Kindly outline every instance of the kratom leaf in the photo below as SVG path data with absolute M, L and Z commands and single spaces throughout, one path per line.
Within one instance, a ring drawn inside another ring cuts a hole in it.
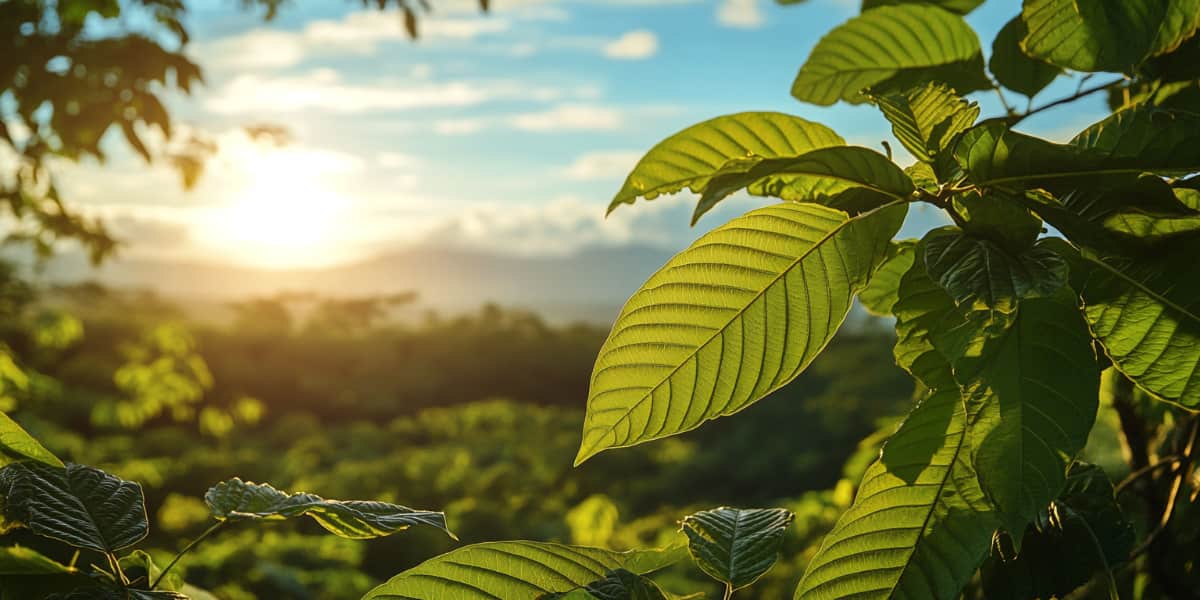
M 1128 557 L 1134 542 L 1134 531 L 1114 497 L 1113 485 L 1098 467 L 1077 462 L 1070 468 L 1064 493 L 1052 505 L 1048 513 L 1026 531 L 1020 553 L 1013 551 L 1005 537 L 999 537 L 997 545 L 981 569 L 983 590 L 987 598 L 1012 599 L 1073 597 L 1072 593 L 1101 574 L 1109 572 Z
M 683 518 L 682 529 L 689 539 L 689 551 L 695 563 L 707 574 L 735 590 L 751 585 L 775 564 L 784 535 L 795 517 L 790 511 L 783 509 L 742 509 L 723 507 L 696 513 Z
M 1022 15 L 1029 29 L 1021 47 L 1030 56 L 1070 70 L 1093 72 L 1098 71 L 1132 72 L 1135 66 L 1148 58 L 1172 51 L 1192 35 L 1200 24 L 1200 0 L 1093 0 L 1086 2 L 1071 0 L 1025 0 Z
M 792 95 L 802 101 L 829 106 L 840 100 L 859 104 L 867 99 L 861 92 L 883 93 L 913 87 L 915 80 L 940 80 L 964 95 L 987 84 L 982 72 L 982 58 L 978 38 L 961 16 L 933 6 L 918 4 L 904 4 L 895 6 L 884 6 L 868 11 L 832 30 L 820 40 L 799 72 L 792 87 Z
M 1063 491 L 1068 463 L 1086 442 L 1095 419 L 1099 389 L 1099 371 L 1087 327 L 1071 293 L 1065 290 L 1053 298 L 1028 298 L 1021 301 L 1014 323 L 999 335 L 989 332 L 979 336 L 965 356 L 954 362 L 954 375 L 963 388 L 971 430 L 970 439 L 972 461 L 984 489 L 1004 519 L 1006 530 L 1019 541 L 1027 523 Z
M 18 424 L 4 413 L 0 411 L 0 468 L 21 460 L 34 460 L 50 466 L 62 468 L 63 464 L 59 459 L 46 449 L 33 437 Z
M 668 600 L 668 597 L 652 580 L 624 569 L 617 569 L 609 572 L 604 578 L 590 583 L 583 587 L 570 592 L 555 592 L 539 596 L 537 600 Z
M 870 599 L 956 599 L 986 555 L 995 525 L 992 511 L 981 490 L 967 457 L 966 420 L 958 390 L 952 387 L 928 396 L 908 417 L 884 447 L 881 457 L 867 470 L 852 506 L 841 516 L 810 563 L 794 595 L 797 600 L 857 598 Z
M 901 144 L 920 161 L 931 162 L 944 150 L 957 135 L 972 126 L 979 114 L 979 108 L 975 103 L 966 101 L 942 84 L 934 82 L 922 87 L 877 96 L 876 102 L 892 126 L 892 131 Z
M 379 599 L 400 600 L 440 600 L 451 598 L 458 600 L 535 599 L 557 593 L 569 592 L 607 577 L 609 573 L 621 569 L 640 575 L 656 571 L 677 561 L 685 554 L 681 545 L 658 550 L 639 550 L 622 553 L 596 548 L 527 541 L 509 541 L 484 543 L 467 546 L 433 558 L 394 577 L 366 594 L 363 600 Z
M 859 292 L 858 299 L 867 311 L 878 316 L 890 316 L 898 298 L 900 280 L 914 263 L 916 240 L 903 240 L 890 244 L 887 257 L 872 276 L 867 286 Z
M 854 213 L 870 210 L 892 201 L 903 199 L 914 191 L 913 184 L 906 174 L 888 158 L 868 148 L 841 146 L 813 150 L 798 157 L 765 159 L 746 171 L 722 173 L 713 177 L 704 191 L 693 216 L 693 223 L 725 197 L 743 188 L 755 195 L 777 197 L 785 200 L 818 203 Z
M 992 191 L 985 195 L 973 191 L 957 195 L 952 198 L 953 206 L 967 221 L 961 226 L 966 233 L 993 241 L 1012 253 L 1019 253 L 1031 247 L 1042 232 L 1042 220 L 1031 213 L 1019 196 L 1005 194 L 999 191 Z
M 0 497 L 4 498 L 5 518 L 22 524 L 35 534 L 64 542 L 73 546 L 103 552 L 113 552 L 130 546 L 147 536 L 148 524 L 141 487 L 136 483 L 123 480 L 96 468 L 68 463 L 63 469 L 36 462 L 20 462 L 0 469 Z
M 844 139 L 827 127 L 795 116 L 771 112 L 745 112 L 718 117 L 689 127 L 665 139 L 650 150 L 636 165 L 608 207 L 609 213 L 622 203 L 632 203 L 639 197 L 652 199 L 662 194 L 671 194 L 687 188 L 696 193 L 703 192 L 713 176 L 721 173 L 746 171 L 763 158 L 795 157 L 813 149 L 844 144 Z
M 153 583 L 157 582 L 160 589 L 167 591 L 177 591 L 185 584 L 179 572 L 170 572 L 159 581 L 162 571 L 149 554 L 141 550 L 135 550 L 129 554 L 119 559 L 120 567 L 137 587 L 147 588 Z
M 69 574 L 78 572 L 75 568 L 65 565 L 43 555 L 35 550 L 17 545 L 0 547 L 0 576 L 53 575 Z
M 1030 57 L 1021 49 L 1021 43 L 1029 33 L 1023 18 L 1019 15 L 1008 22 L 999 32 L 993 42 L 993 51 L 988 63 L 989 69 L 1001 85 L 1031 98 L 1052 82 L 1063 71 L 1058 67 Z
M 923 259 L 928 273 L 954 300 L 962 308 L 974 311 L 995 311 L 1005 314 L 1014 313 L 1021 299 L 1052 296 L 1067 283 L 1067 263 L 1060 255 L 1043 245 L 1037 244 L 1018 254 L 1013 254 L 992 241 L 967 234 L 956 227 L 946 227 L 930 232 L 925 238 Z
M 849 311 L 853 295 L 866 284 L 904 218 L 905 205 L 890 206 L 857 216 L 810 203 L 782 203 L 752 211 L 710 232 L 668 262 L 626 303 L 600 353 L 593 371 L 582 441 L 576 465 L 604 449 L 628 446 L 694 429 L 707 420 L 735 413 L 795 378 L 827 344 Z
M 1072 258 L 1072 278 L 1083 301 L 1085 315 L 1092 332 L 1116 367 L 1142 388 L 1157 398 L 1193 409 L 1200 407 L 1200 292 L 1197 288 L 1196 261 L 1200 247 L 1194 240 L 1176 244 L 1168 244 L 1144 257 L 1131 257 L 1086 250 Z
M 949 294 L 929 276 L 923 261 L 915 261 L 900 281 L 897 300 L 893 307 L 893 313 L 896 317 L 897 340 L 894 351 L 897 364 L 928 387 L 934 389 L 957 389 L 957 384 L 950 375 L 948 361 L 958 356 L 972 334 L 965 311 L 956 306 Z M 914 256 L 922 256 L 925 252 L 923 244 L 919 243 L 913 251 Z
M 340 537 L 355 539 L 368 539 L 390 535 L 414 525 L 423 525 L 437 528 L 454 537 L 447 527 L 444 513 L 418 510 L 394 504 L 374 501 L 350 501 L 328 500 L 314 494 L 304 493 L 287 494 L 268 484 L 256 484 L 236 478 L 216 484 L 206 492 L 204 500 L 217 520 L 282 520 L 303 516 L 310 516 L 328 531 Z
M 969 13 L 982 4 L 984 0 L 863 0 L 861 10 L 865 11 L 882 6 L 887 6 L 905 4 L 922 4 L 936 6 L 952 12 L 965 15 Z

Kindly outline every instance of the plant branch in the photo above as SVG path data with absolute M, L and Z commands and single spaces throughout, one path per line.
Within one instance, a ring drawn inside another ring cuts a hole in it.
M 159 574 L 151 584 L 149 589 L 153 591 L 166 575 L 176 564 L 180 559 L 197 545 L 225 525 L 226 521 L 218 521 L 193 540 L 178 553 L 173 558 Z
M 1166 467 L 1173 469 L 1178 467 L 1182 457 L 1178 455 L 1172 455 L 1138 469 L 1130 474 L 1115 486 L 1114 494 L 1119 495 L 1123 492 L 1131 485 L 1140 479 L 1155 472 L 1160 469 Z
M 1008 124 L 1014 126 L 1021 121 L 1030 116 L 1061 105 L 1072 102 L 1097 92 L 1105 90 L 1123 83 L 1126 79 L 1123 78 L 1080 90 L 1070 96 L 1058 99 L 1028 111 L 1018 116 Z

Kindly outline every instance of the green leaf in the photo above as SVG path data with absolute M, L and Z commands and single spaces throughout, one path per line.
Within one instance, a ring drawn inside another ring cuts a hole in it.
M 689 551 L 696 564 L 711 577 L 728 585 L 731 590 L 737 590 L 752 584 L 775 564 L 784 535 L 795 517 L 790 511 L 783 509 L 742 509 L 723 507 L 696 513 L 683 518 L 682 529 L 689 539 Z
M 998 538 L 999 543 L 981 569 L 983 591 L 987 598 L 1066 598 L 1101 573 L 1111 573 L 1112 569 L 1127 558 L 1134 544 L 1134 531 L 1115 499 L 1113 487 L 1100 468 L 1077 462 L 1069 471 L 1066 490 L 1036 525 L 1027 528 L 1019 555 L 1012 550 L 1004 537 Z
M 957 305 L 971 311 L 994 311 L 1004 314 L 1016 312 L 1020 299 L 1052 296 L 1067 283 L 1067 262 L 1057 253 L 1041 244 L 1037 244 L 1019 254 L 1013 254 L 992 241 L 967 234 L 955 227 L 946 227 L 930 232 L 925 238 L 923 259 L 928 273 L 954 300 Z
M 570 592 L 555 592 L 539 596 L 537 600 L 668 600 L 668 597 L 652 580 L 624 569 L 616 569 L 608 573 L 604 578 L 590 583 L 583 587 Z
M 1002 28 L 993 41 L 993 51 L 988 63 L 989 69 L 1001 85 L 1031 98 L 1052 82 L 1062 72 L 1060 68 L 1040 60 L 1031 58 L 1021 49 L 1021 43 L 1028 34 L 1028 27 L 1019 14 L 1011 20 Z
M 1132 72 L 1134 67 L 1148 58 L 1172 51 L 1194 34 L 1200 24 L 1200 0 L 1093 0 L 1086 2 L 1071 0 L 1025 0 L 1022 16 L 1028 26 L 1028 33 L 1023 42 L 1023 50 L 1030 56 L 1067 69 L 1090 72 L 1101 71 Z
M 63 464 L 59 459 L 46 449 L 34 438 L 4 413 L 0 412 L 0 468 L 18 461 L 27 459 L 40 462 L 50 466 L 62 468 Z
M 396 576 L 369 592 L 363 599 L 426 600 L 495 600 L 499 598 L 540 598 L 551 594 L 568 592 L 605 578 L 613 571 L 621 569 L 640 575 L 658 570 L 679 560 L 683 553 L 682 545 L 656 550 L 640 550 L 621 553 L 604 549 L 525 541 L 506 541 L 470 545 L 433 558 Z
M 43 555 L 35 550 L 17 545 L 0 547 L 0 575 L 9 576 L 42 575 L 56 575 L 76 573 L 77 570 Z
M 967 355 L 954 363 L 955 377 L 963 388 L 971 430 L 972 461 L 985 491 L 1003 516 L 1009 533 L 1019 537 L 1028 522 L 1064 489 L 1068 461 L 1083 447 L 1094 423 L 1099 389 L 1099 370 L 1087 327 L 1072 295 L 1065 291 L 1053 298 L 1030 298 L 1022 301 L 1014 323 L 1000 335 L 989 332 L 977 338 Z
M 310 516 L 328 531 L 340 537 L 354 539 L 367 539 L 391 535 L 414 525 L 423 525 L 437 528 L 454 537 L 447 527 L 444 513 L 418 510 L 384 502 L 327 500 L 317 495 L 303 492 L 290 494 L 281 491 L 268 484 L 257 484 L 234 478 L 215 485 L 206 492 L 204 500 L 217 520 L 283 520 L 303 516 Z
M 912 412 L 884 447 L 880 458 L 867 470 L 852 506 L 839 519 L 808 566 L 794 596 L 799 600 L 856 598 L 873 599 L 956 599 L 987 553 L 995 523 L 991 509 L 980 488 L 967 457 L 966 420 L 958 389 L 950 388 L 930 395 Z
M 992 240 L 1011 252 L 1019 253 L 1031 247 L 1042 232 L 1042 221 L 1030 212 L 1019 198 L 997 191 L 993 191 L 985 195 L 973 191 L 957 195 L 952 198 L 954 208 L 967 219 L 962 228 L 968 234 Z
M 35 534 L 64 542 L 72 546 L 103 552 L 113 552 L 133 545 L 148 534 L 148 523 L 140 484 L 123 480 L 96 468 L 69 463 L 62 469 L 35 462 L 21 462 L 0 469 L 0 497 L 5 497 L 4 510 L 6 518 L 22 524 Z
M 900 280 L 912 265 L 915 257 L 916 240 L 903 240 L 889 244 L 888 256 L 875 272 L 867 286 L 859 293 L 858 298 L 860 302 L 867 311 L 878 316 L 890 316 L 898 299 Z
M 892 131 L 901 144 L 920 161 L 931 162 L 944 150 L 948 148 L 956 136 L 973 125 L 979 114 L 978 106 L 961 98 L 943 84 L 932 82 L 925 86 L 879 96 L 875 100 L 892 126 Z
M 982 4 L 984 0 L 863 0 L 861 9 L 863 12 L 883 6 L 888 6 L 906 4 L 921 4 L 939 7 L 948 11 L 964 15 L 969 13 Z
M 813 149 L 844 144 L 844 140 L 832 130 L 822 125 L 795 116 L 771 112 L 745 112 L 718 117 L 689 127 L 667 138 L 655 146 L 640 160 L 608 207 L 609 213 L 622 203 L 633 203 L 639 196 L 650 200 L 662 194 L 671 194 L 687 188 L 696 193 L 703 192 L 712 176 L 728 172 L 742 172 L 752 167 L 763 158 L 795 157 Z
M 626 303 L 600 353 L 593 371 L 578 464 L 605 449 L 628 446 L 694 429 L 706 420 L 735 413 L 795 378 L 828 343 L 850 309 L 853 295 L 862 288 L 886 253 L 887 244 L 902 222 L 907 207 L 899 204 L 850 218 L 846 213 L 814 204 L 782 203 L 752 211 L 701 237 L 652 276 Z
M 1142 388 L 1157 398 L 1192 409 L 1200 407 L 1200 279 L 1195 277 L 1197 252 L 1200 246 L 1194 241 L 1175 244 L 1168 244 L 1145 256 L 1124 256 L 1085 250 L 1072 262 L 1072 275 L 1083 302 L 1084 312 L 1093 334 L 1117 368 Z
M 919 81 L 942 81 L 962 94 L 988 87 L 982 72 L 982 56 L 977 36 L 960 16 L 937 7 L 917 4 L 904 4 L 896 6 L 883 6 L 865 13 L 834 29 L 820 40 L 799 72 L 792 87 L 792 95 L 802 101 L 829 106 L 841 99 L 854 104 L 866 101 L 863 91 L 880 93 L 912 87 Z
M 786 200 L 821 204 L 854 213 L 870 210 L 892 201 L 904 199 L 915 190 L 914 185 L 907 175 L 889 159 L 870 148 L 839 146 L 814 150 L 798 157 L 766 159 L 745 171 L 723 173 L 713 177 L 704 192 L 693 215 L 692 224 L 725 197 L 743 188 L 755 195 L 776 197 Z
M 149 587 L 152 583 L 157 582 L 159 587 L 167 591 L 177 591 L 185 584 L 177 571 L 168 573 L 166 577 L 159 581 L 162 570 L 148 553 L 141 550 L 135 550 L 129 554 L 120 558 L 119 563 L 122 570 L 134 583 L 141 587 Z

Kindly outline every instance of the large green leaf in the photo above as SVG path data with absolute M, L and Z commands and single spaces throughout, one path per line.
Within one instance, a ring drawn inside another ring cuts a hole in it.
M 908 417 L 884 447 L 881 457 L 867 470 L 852 506 L 842 515 L 807 568 L 794 597 L 800 600 L 857 598 L 870 599 L 955 599 L 986 555 L 995 525 L 992 511 L 979 486 L 967 457 L 966 420 L 958 390 L 952 387 L 928 396 Z
M 1162 246 L 1143 257 L 1100 253 L 1086 249 L 1072 264 L 1072 277 L 1082 298 L 1085 315 L 1093 333 L 1117 368 L 1144 389 L 1158 398 L 1193 409 L 1200 407 L 1200 287 L 1196 259 L 1200 244 L 1190 241 Z
M 1086 463 L 1076 463 L 1071 466 L 1064 492 L 1051 506 L 1046 515 L 1027 529 L 1019 555 L 1011 550 L 1002 537 L 981 569 L 982 586 L 987 598 L 1021 600 L 1031 598 L 1066 598 L 1101 573 L 1110 572 L 1120 563 L 1125 561 L 1133 547 L 1135 532 L 1115 499 L 1113 486 L 1100 468 Z
M 979 114 L 978 106 L 961 98 L 943 84 L 932 82 L 925 86 L 881 95 L 875 100 L 892 126 L 892 131 L 901 144 L 919 160 L 930 163 L 944 150 L 948 149 L 954 138 L 973 125 Z
M 863 0 L 861 10 L 866 11 L 883 6 L 887 6 L 905 4 L 923 4 L 937 6 L 946 10 L 960 14 L 965 14 L 969 13 L 982 4 L 984 0 Z
M 964 311 L 957 306 L 949 294 L 929 276 L 923 261 L 915 261 L 899 282 L 897 302 L 893 306 L 896 323 L 897 342 L 893 351 L 897 364 L 931 389 L 946 389 L 958 387 L 947 366 L 948 361 L 957 357 L 965 343 L 955 338 L 969 338 L 971 334 L 970 324 Z M 925 252 L 923 244 L 918 244 L 914 250 L 914 256 L 922 256 Z
M 532 600 L 571 591 L 605 578 L 613 571 L 621 569 L 640 575 L 658 570 L 679 560 L 683 554 L 682 546 L 658 550 L 641 550 L 622 553 L 596 548 L 527 541 L 509 541 L 484 543 L 467 546 L 433 558 L 394 577 L 365 595 L 363 599 L 416 600 L 441 600 L 451 598 L 458 600 Z
M 0 496 L 5 499 L 3 507 L 5 518 L 22 524 L 35 534 L 61 541 L 76 547 L 105 552 L 113 552 L 130 546 L 148 535 L 148 523 L 141 486 L 136 483 L 123 480 L 96 468 L 68 463 L 63 469 L 36 462 L 20 462 L 0 469 Z
M 999 32 L 993 42 L 993 51 L 988 63 L 989 69 L 1001 85 L 1031 98 L 1047 86 L 1062 72 L 1060 68 L 1040 60 L 1030 58 L 1021 48 L 1020 44 L 1029 33 L 1023 18 L 1019 15 L 1008 22 Z
M 799 100 L 821 105 L 830 105 L 840 100 L 855 103 L 867 101 L 863 91 L 878 93 L 905 89 L 930 80 L 942 81 L 960 93 L 966 93 L 987 87 L 988 83 L 982 72 L 982 56 L 977 36 L 960 15 L 923 3 L 878 7 L 852 19 L 831 31 L 819 41 L 794 81 L 791 93 Z
M 814 204 L 782 203 L 755 210 L 701 237 L 652 276 L 627 302 L 602 348 L 593 371 L 581 445 L 576 464 L 605 449 L 628 446 L 694 429 L 706 420 L 735 413 L 796 377 L 827 344 L 850 310 L 853 295 L 866 284 L 904 218 L 905 205 L 890 206 L 857 216 Z
M 718 117 L 689 127 L 667 138 L 655 146 L 640 160 L 610 204 L 609 213 L 622 203 L 632 203 L 639 197 L 652 199 L 662 194 L 671 194 L 687 188 L 696 193 L 703 192 L 712 176 L 726 172 L 741 172 L 750 168 L 763 158 L 795 157 L 813 149 L 844 144 L 844 139 L 827 127 L 795 116 L 771 112 L 745 112 Z
M 454 537 L 447 527 L 444 513 L 418 510 L 394 504 L 374 501 L 350 501 L 328 500 L 314 494 L 300 492 L 292 494 L 285 493 L 268 484 L 255 484 L 236 478 L 216 484 L 206 492 L 204 500 L 217 520 L 281 520 L 303 516 L 310 516 L 328 531 L 341 537 L 353 539 L 368 539 L 390 535 L 414 525 L 423 525 L 437 528 Z
M 735 590 L 751 585 L 775 564 L 784 535 L 795 517 L 790 511 L 783 509 L 742 509 L 723 507 L 696 513 L 683 518 L 682 529 L 689 539 L 689 551 L 696 564 L 707 574 Z
M 50 466 L 62 468 L 63 464 L 59 459 L 46 449 L 33 437 L 18 424 L 5 414 L 0 411 L 0 468 L 21 460 L 34 460 Z
M 1029 29 L 1022 48 L 1029 55 L 1061 67 L 1078 71 L 1103 71 L 1132 72 L 1133 68 L 1147 58 L 1172 51 L 1192 35 L 1200 24 L 1200 0 L 1025 0 L 1022 16 Z
M 7 576 L 42 575 L 53 575 L 68 574 L 78 572 L 75 568 L 60 563 L 32 549 L 20 546 L 2 546 L 0 550 L 0 575 Z
M 725 197 L 743 188 L 755 195 L 776 197 L 792 201 L 817 203 L 854 213 L 870 210 L 892 201 L 905 199 L 915 188 L 910 178 L 891 160 L 875 151 L 864 147 L 839 146 L 813 150 L 798 157 L 765 159 L 746 171 L 726 172 L 713 177 L 704 191 L 693 216 L 693 223 Z
M 1062 492 L 1068 463 L 1086 442 L 1095 419 L 1099 389 L 1099 370 L 1087 327 L 1071 293 L 1065 290 L 1054 298 L 1029 298 L 1022 300 L 1014 323 L 999 335 L 990 332 L 979 336 L 965 356 L 955 362 L 955 377 L 963 387 L 971 426 L 971 456 L 984 490 L 1002 514 L 1009 533 L 1019 538 L 1027 522 Z
M 891 316 L 899 295 L 899 287 L 901 279 L 912 266 L 916 253 L 916 240 L 901 240 L 890 245 L 887 258 L 876 270 L 867 286 L 859 292 L 858 299 L 867 311 L 877 316 Z
M 1017 310 L 1018 302 L 1024 298 L 1052 296 L 1067 283 L 1067 262 L 1057 253 L 1041 244 L 1037 244 L 1017 254 L 1012 253 L 991 240 L 967 234 L 956 227 L 946 227 L 931 232 L 925 237 L 923 258 L 928 274 L 945 289 L 959 306 L 971 310 L 995 311 L 1004 314 L 1009 314 Z

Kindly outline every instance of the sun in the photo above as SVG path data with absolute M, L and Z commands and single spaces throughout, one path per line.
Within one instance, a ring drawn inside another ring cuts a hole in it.
M 276 269 L 321 266 L 337 261 L 337 239 L 345 233 L 343 219 L 348 203 L 344 196 L 331 189 L 321 170 L 286 152 L 272 152 L 259 155 L 246 167 L 247 175 L 246 183 L 215 211 L 207 229 L 209 242 L 228 258 L 238 263 Z

